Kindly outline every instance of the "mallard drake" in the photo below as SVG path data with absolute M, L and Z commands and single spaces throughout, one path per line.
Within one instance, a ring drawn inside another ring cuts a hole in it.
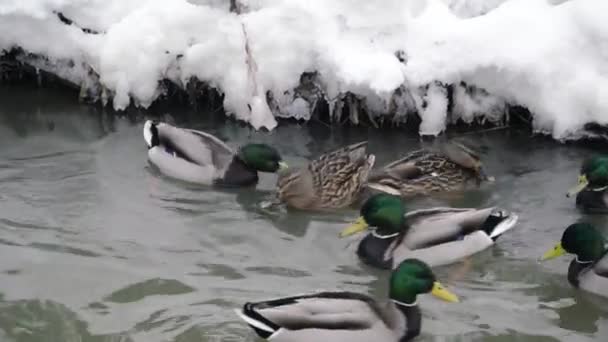
M 548 260 L 568 253 L 576 255 L 575 259 L 571 261 L 568 271 L 568 281 L 575 287 L 601 296 L 608 297 L 608 250 L 605 245 L 606 241 L 602 235 L 591 224 L 583 223 L 576 223 L 567 227 L 562 236 L 561 241 L 543 255 L 540 260 Z
M 218 138 L 208 133 L 190 129 L 178 128 L 166 123 L 159 123 L 148 120 L 144 123 L 143 135 L 148 147 L 148 160 L 164 174 L 170 177 L 192 183 L 208 185 L 239 186 L 248 186 L 258 182 L 258 172 L 265 172 L 274 173 L 281 169 L 287 168 L 287 164 L 283 162 L 281 157 L 275 149 L 265 144 L 248 144 L 241 147 L 238 151 L 234 151 Z
M 308 342 L 312 341 L 335 342 L 349 341 L 354 342 L 397 342 L 408 341 L 420 334 L 422 317 L 417 302 L 417 295 L 429 292 L 437 297 L 450 302 L 457 302 L 458 298 L 442 286 L 436 279 L 429 266 L 420 260 L 410 259 L 403 261 L 392 273 L 389 283 L 389 302 L 383 305 L 367 295 L 350 292 L 323 292 L 245 304 L 242 309 L 235 312 L 262 338 L 279 342 Z
M 367 187 L 381 192 L 408 197 L 419 195 L 427 195 L 439 192 L 446 192 L 464 189 L 471 183 L 478 185 L 483 181 L 492 181 L 493 177 L 486 175 L 479 156 L 468 148 L 455 142 L 441 143 L 437 149 L 422 149 L 411 152 L 404 157 L 388 164 L 377 170 L 372 171 L 368 180 Z
M 606 191 L 608 188 L 608 156 L 594 156 L 584 160 L 581 167 L 577 185 L 568 191 L 566 196 L 570 197 L 576 194 L 576 206 L 584 210 L 593 211 L 599 211 L 603 212 L 608 211 L 608 195 Z
M 454 263 L 492 246 L 498 237 L 514 226 L 518 219 L 517 215 L 495 207 L 480 209 L 462 208 L 436 208 L 413 211 L 406 214 L 405 206 L 400 196 L 387 194 L 377 194 L 370 197 L 360 209 L 360 216 L 356 222 L 341 232 L 339 237 L 345 237 L 371 228 L 370 233 L 360 241 L 357 252 L 360 259 L 371 266 L 387 269 L 393 268 L 406 258 L 418 258 L 432 267 Z
M 347 207 L 357 200 L 363 185 L 367 179 L 369 173 L 374 164 L 375 156 L 366 152 L 367 141 L 347 146 L 322 155 L 311 161 L 307 167 L 297 168 L 291 168 L 280 172 L 277 181 L 277 196 L 280 201 L 285 203 L 290 207 L 307 210 L 334 209 Z

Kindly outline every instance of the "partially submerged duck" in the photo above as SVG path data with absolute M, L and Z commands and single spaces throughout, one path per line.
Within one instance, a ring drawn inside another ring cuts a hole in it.
M 258 172 L 266 172 L 273 173 L 288 167 L 274 148 L 264 144 L 248 144 L 235 151 L 218 138 L 208 133 L 190 129 L 178 128 L 166 123 L 159 123 L 148 120 L 144 125 L 143 134 L 148 147 L 148 161 L 159 169 L 161 173 L 172 178 L 192 183 L 208 185 L 239 186 L 246 186 L 256 184 L 258 180 Z
M 382 192 L 405 197 L 420 195 L 429 195 L 433 193 L 446 192 L 465 189 L 471 183 L 478 185 L 483 181 L 492 181 L 493 177 L 488 176 L 485 172 L 479 156 L 469 148 L 454 142 L 440 144 L 438 149 L 423 149 L 411 152 L 404 157 L 388 164 L 379 169 L 372 172 L 369 177 L 367 187 Z
M 486 249 L 494 244 L 497 238 L 514 226 L 519 218 L 513 213 L 493 207 L 481 209 L 437 208 L 413 211 L 406 214 L 405 205 L 399 196 L 384 194 L 376 194 L 369 198 L 360 209 L 361 216 L 350 226 L 340 233 L 340 238 L 370 229 L 370 233 L 360 241 L 357 252 L 360 259 L 371 266 L 387 269 L 394 268 L 403 260 L 409 258 L 420 259 L 432 267 L 454 263 Z
M 245 304 L 237 313 L 259 336 L 265 339 L 280 342 L 345 342 L 401 342 L 410 340 L 420 334 L 422 317 L 417 302 L 417 295 L 428 293 L 450 302 L 457 302 L 458 298 L 443 287 L 436 279 L 430 267 L 420 260 L 410 259 L 402 262 L 392 273 L 389 284 L 389 302 L 383 305 L 367 295 L 349 292 L 323 292 Z
M 567 227 L 562 236 L 561 241 L 543 255 L 540 260 L 546 260 L 558 257 L 567 253 L 574 254 L 576 257 L 570 264 L 567 277 L 570 284 L 576 288 L 608 298 L 608 251 L 604 237 L 592 225 L 584 223 L 576 223 Z
M 280 173 L 277 182 L 277 196 L 280 201 L 294 208 L 306 210 L 333 209 L 349 207 L 357 200 L 363 185 L 366 181 L 370 171 L 374 164 L 375 156 L 367 153 L 367 141 L 347 146 L 322 155 L 311 161 L 306 167 L 298 168 L 290 168 Z
M 567 198 L 576 195 L 576 206 L 584 210 L 591 211 L 608 212 L 608 195 L 606 190 L 608 189 L 608 157 L 604 156 L 594 156 L 587 159 L 583 162 L 581 167 L 577 185 L 568 191 Z

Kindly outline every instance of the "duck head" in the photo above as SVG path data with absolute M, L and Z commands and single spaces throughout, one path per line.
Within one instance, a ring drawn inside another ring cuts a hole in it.
M 605 240 L 596 228 L 590 224 L 584 223 L 575 223 L 567 227 L 562 236 L 561 241 L 543 255 L 540 260 L 546 260 L 558 257 L 567 253 L 576 254 L 578 262 L 592 262 L 601 258 L 605 252 Z
M 587 187 L 591 189 L 598 189 L 608 187 L 608 157 L 602 156 L 593 156 L 584 161 L 581 167 L 577 185 L 568 191 L 566 196 L 570 197 L 578 193 Z
M 416 303 L 417 295 L 429 293 L 439 298 L 449 302 L 459 302 L 458 297 L 443 287 L 441 283 L 437 281 L 430 267 L 425 263 L 417 259 L 406 259 L 399 264 L 397 268 L 392 272 L 389 284 L 389 295 L 390 299 L 398 304 L 411 306 Z
M 346 237 L 371 228 L 375 229 L 377 234 L 382 236 L 397 234 L 401 232 L 406 226 L 406 222 L 405 217 L 406 209 L 402 199 L 398 196 L 382 193 L 371 196 L 363 205 L 360 210 L 360 216 L 355 222 L 340 233 L 340 237 Z
M 263 172 L 274 173 L 280 170 L 285 169 L 288 167 L 281 157 L 277 150 L 270 146 L 265 144 L 247 144 L 239 149 L 238 156 L 245 164 L 257 171 Z

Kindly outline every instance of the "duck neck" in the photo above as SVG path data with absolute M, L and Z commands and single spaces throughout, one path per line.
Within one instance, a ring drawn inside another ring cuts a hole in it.
M 357 252 L 358 255 L 363 262 L 374 267 L 385 269 L 390 269 L 392 266 L 392 256 L 386 256 L 386 253 L 389 248 L 398 237 L 399 233 L 388 234 L 372 230 L 360 243 Z
M 226 186 L 245 186 L 252 185 L 257 183 L 259 178 L 256 170 L 249 166 L 237 155 L 235 155 L 232 160 L 225 172 L 223 178 L 216 183 Z
M 589 209 L 606 210 L 606 204 L 604 200 L 605 192 L 604 190 L 592 189 L 586 188 L 577 194 L 576 199 L 576 206 L 586 208 L 584 209 Z
M 398 236 L 399 235 L 399 231 L 395 231 L 394 229 L 389 229 L 378 227 L 377 227 L 371 231 L 371 235 L 372 235 L 377 238 L 382 239 L 390 239 Z
M 593 265 L 593 262 L 583 262 L 579 261 L 577 256 L 577 258 L 572 261 L 569 266 L 568 271 L 568 280 L 571 285 L 577 288 L 579 287 L 579 281 L 578 276 L 579 278 L 580 273 L 589 268 Z
M 410 303 L 406 303 L 392 300 L 392 302 L 397 310 L 403 317 L 405 322 L 403 334 L 399 340 L 399 342 L 404 342 L 409 341 L 416 337 L 420 334 L 421 330 L 421 326 L 422 318 L 419 308 L 414 298 L 414 301 Z
M 568 271 L 568 281 L 575 287 L 579 287 L 579 282 L 578 278 L 581 272 L 582 272 L 593 267 L 597 261 L 598 261 L 608 254 L 608 251 L 604 250 L 601 250 L 601 253 L 599 247 L 595 253 L 588 253 L 585 255 L 576 255 L 575 259 L 571 261 Z

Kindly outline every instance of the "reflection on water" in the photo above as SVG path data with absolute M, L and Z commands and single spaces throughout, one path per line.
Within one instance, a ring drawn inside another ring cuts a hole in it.
M 78 342 L 82 341 L 101 342 L 132 342 L 133 340 L 128 334 L 122 333 L 95 335 L 88 331 L 87 324 L 78 318 L 76 314 L 64 305 L 50 300 L 19 300 L 15 301 L 3 301 L 0 305 L 0 340 L 9 342 L 52 341 Z
M 250 329 L 237 319 L 232 310 L 247 301 L 324 289 L 344 289 L 365 292 L 381 298 L 386 295 L 387 273 L 364 266 L 355 256 L 356 239 L 338 240 L 337 233 L 358 214 L 351 209 L 330 213 L 310 213 L 260 205 L 273 197 L 274 175 L 263 174 L 257 189 L 215 190 L 168 180 L 148 166 L 141 132 L 143 116 L 135 120 L 115 117 L 71 101 L 73 97 L 47 90 L 0 88 L 0 227 L 0 341 L 94 341 L 256 341 Z M 575 182 L 580 161 L 592 151 L 581 147 L 563 146 L 519 132 L 493 131 L 461 137 L 477 147 L 496 182 L 464 193 L 412 200 L 407 206 L 413 209 L 433 205 L 448 205 L 461 207 L 502 206 L 521 215 L 518 227 L 499 239 L 497 245 L 464 262 L 436 269 L 437 276 L 464 300 L 458 304 L 443 303 L 428 296 L 420 298 L 424 316 L 422 341 L 598 341 L 608 337 L 608 301 L 573 290 L 565 278 L 569 257 L 539 264 L 536 258 L 561 237 L 565 224 L 583 219 L 595 223 L 608 234 L 606 216 L 580 214 L 563 194 Z M 266 142 L 276 146 L 290 164 L 297 165 L 331 148 L 368 139 L 380 165 L 421 146 L 417 138 L 398 131 L 379 131 L 363 128 L 332 129 L 307 125 L 283 125 L 273 132 L 258 132 L 238 123 L 200 119 L 204 113 L 184 113 L 173 117 L 178 124 L 210 131 L 234 146 L 250 141 Z

